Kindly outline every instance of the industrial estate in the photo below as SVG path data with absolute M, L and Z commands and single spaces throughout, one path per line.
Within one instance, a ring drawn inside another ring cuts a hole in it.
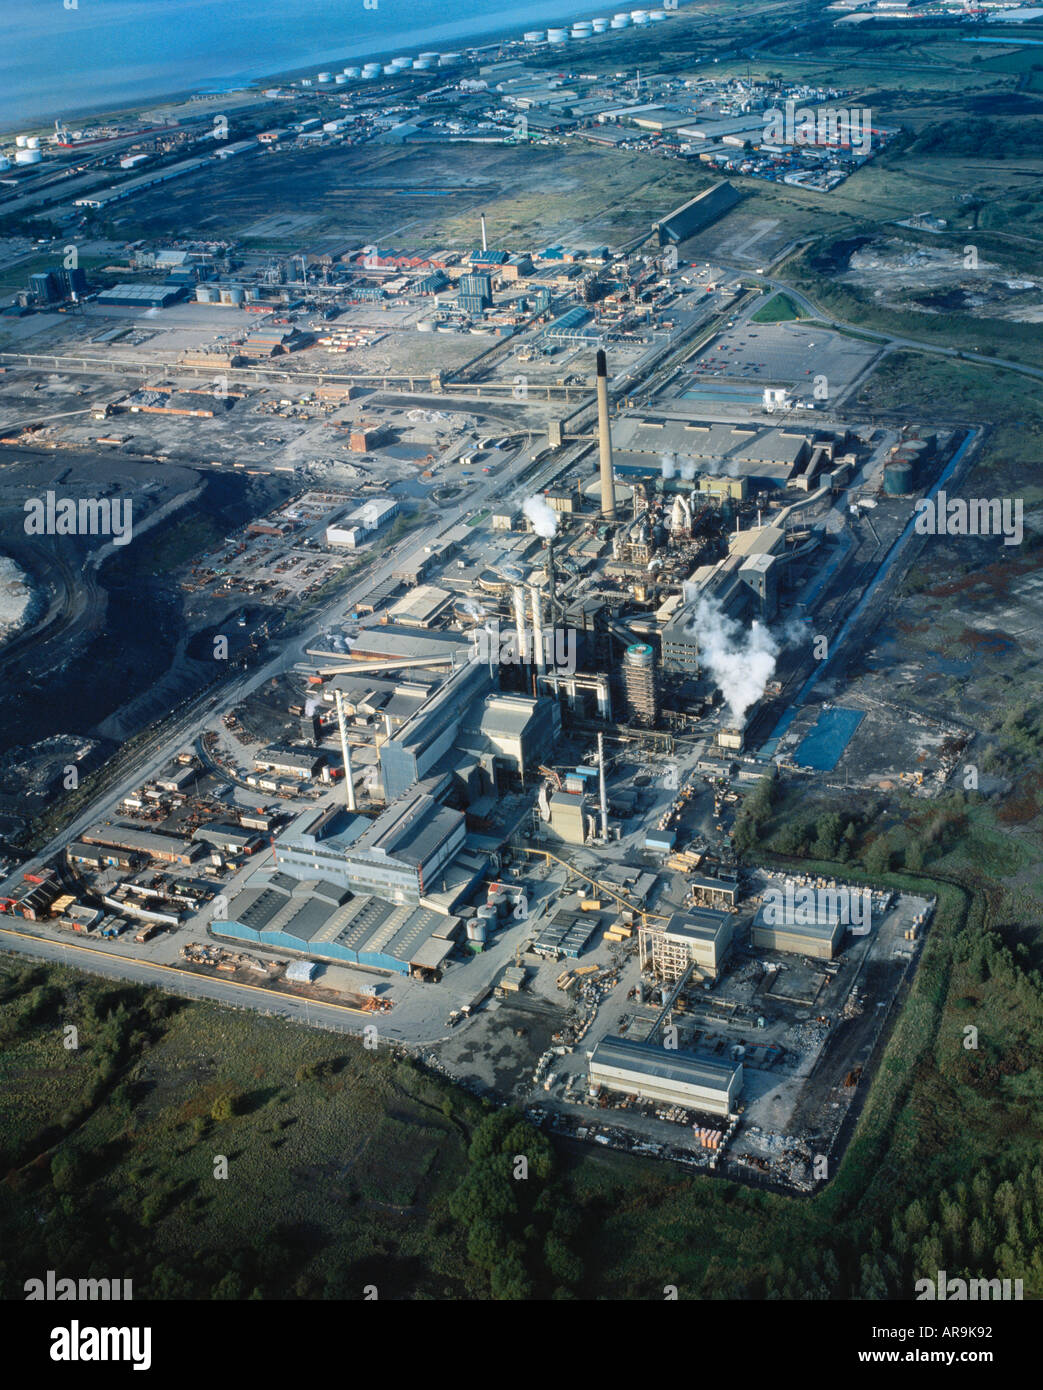
M 1008 795 L 1019 775 L 974 713 L 940 693 L 947 682 L 975 682 L 984 629 L 962 608 L 956 626 L 978 634 L 931 665 L 929 623 L 902 614 L 942 574 L 932 536 L 989 574 L 1032 544 L 1032 492 L 977 476 L 994 434 L 976 388 L 927 396 L 893 375 L 902 352 L 934 350 L 955 373 L 976 349 L 930 338 L 946 308 L 888 299 L 918 276 L 956 299 L 937 268 L 976 235 L 963 202 L 905 209 L 900 189 L 877 227 L 852 200 L 889 178 L 920 129 L 901 95 L 827 60 L 817 82 L 785 53 L 684 48 L 686 6 L 527 31 L 484 46 L 292 75 L 274 84 L 11 136 L 0 179 L 6 297 L 0 315 L 0 486 L 7 588 L 0 666 L 27 704 L 3 703 L 3 950 L 360 1036 L 561 1138 L 808 1200 L 836 1178 L 936 929 L 951 868 L 932 877 L 896 827 L 920 822 L 941 845 L 960 803 Z M 813 33 L 846 44 L 897 23 L 943 26 L 944 41 L 970 43 L 968 7 L 880 4 L 824 10 Z M 982 354 L 1016 369 L 1022 323 L 1038 322 L 1041 285 L 1018 261 L 975 282 L 981 316 L 1004 280 L 1011 339 Z M 878 286 L 863 321 L 796 271 L 819 236 L 847 238 L 828 270 Z M 783 808 L 793 824 L 769 844 L 764 829 Z M 985 6 L 990 31 L 1012 10 Z

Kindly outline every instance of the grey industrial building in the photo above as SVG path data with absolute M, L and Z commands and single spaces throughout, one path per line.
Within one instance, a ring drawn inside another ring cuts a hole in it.
M 817 959 L 832 960 L 838 953 L 846 928 L 837 912 L 820 912 L 815 914 L 818 920 L 808 923 L 789 922 L 782 924 L 767 922 L 763 906 L 757 913 L 751 926 L 751 944 L 758 949 L 800 954 Z
M 448 887 L 450 866 L 463 850 L 466 836 L 465 814 L 443 805 L 436 797 L 449 786 L 449 776 L 419 786 L 393 802 L 375 821 L 337 807 L 302 812 L 275 844 L 275 858 L 281 869 L 294 877 L 307 880 L 321 878 L 359 893 L 372 894 L 395 903 L 418 903 L 429 893 Z M 462 876 L 468 887 L 484 866 L 484 859 L 469 860 L 469 871 Z
M 735 916 L 730 912 L 709 908 L 695 907 L 684 913 L 674 913 L 666 921 L 645 919 L 639 929 L 639 944 L 642 969 L 650 969 L 661 980 L 674 982 L 692 967 L 699 978 L 713 980 L 720 973 L 731 944 L 734 932 Z
M 741 200 L 741 195 L 728 181 L 721 181 L 683 204 L 652 225 L 653 231 L 657 237 L 659 245 L 663 247 L 680 242 L 694 235 L 731 210 Z M 678 126 L 684 127 L 687 122 L 681 121 Z
M 133 826 L 116 824 L 91 826 L 81 837 L 85 844 L 93 846 L 97 845 L 166 862 L 188 865 L 204 853 L 204 846 L 176 837 L 139 829 Z
M 285 873 L 276 873 L 249 885 L 232 900 L 227 917 L 212 922 L 214 934 L 267 949 L 296 952 L 311 958 L 394 973 L 426 977 L 437 976 L 460 931 L 460 919 L 415 905 L 398 905 L 367 895 L 355 895 L 341 885 L 322 880 L 300 881 Z
M 742 1089 L 743 1071 L 741 1063 L 722 1063 L 648 1043 L 622 1038 L 606 1038 L 599 1042 L 590 1057 L 589 1080 L 591 1085 L 657 1102 L 685 1107 L 703 1113 L 724 1116 L 732 1114 Z

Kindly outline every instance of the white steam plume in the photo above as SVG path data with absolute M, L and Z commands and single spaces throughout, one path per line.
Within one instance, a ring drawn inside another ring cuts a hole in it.
M 669 452 L 661 456 L 661 475 L 664 480 L 668 480 L 674 477 L 675 471 L 675 456 Z
M 741 726 L 747 710 L 761 698 L 775 668 L 779 645 L 769 629 L 755 620 L 747 630 L 723 612 L 716 601 L 704 596 L 697 600 L 690 629 L 697 635 L 700 658 L 725 698 L 734 724 Z
M 695 478 L 697 470 L 696 465 L 694 460 L 689 458 L 683 460 L 680 465 L 680 475 L 683 480 L 690 481 Z
M 538 536 L 547 539 L 553 538 L 557 532 L 557 518 L 556 514 L 543 497 L 537 494 L 527 499 L 523 505 L 523 512 L 532 524 L 534 530 Z

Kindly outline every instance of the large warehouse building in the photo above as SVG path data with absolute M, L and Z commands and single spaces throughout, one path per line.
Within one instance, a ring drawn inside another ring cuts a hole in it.
M 782 924 L 770 923 L 765 920 L 765 910 L 762 906 L 751 925 L 751 944 L 757 949 L 795 953 L 819 959 L 832 960 L 838 952 L 846 929 L 837 912 L 819 913 L 817 922 L 803 924 L 794 922 Z
M 226 919 L 215 919 L 210 926 L 216 935 L 270 950 L 291 951 L 316 959 L 394 973 L 428 977 L 438 974 L 460 928 L 459 919 L 422 907 L 395 904 L 367 895 L 355 895 L 339 885 L 323 881 L 302 882 L 284 873 L 275 873 L 244 889 L 233 899 Z
M 663 247 L 680 242 L 694 235 L 728 212 L 740 201 L 741 195 L 729 182 L 723 181 L 694 197 L 668 214 L 653 225 L 653 232 L 657 235 L 659 245 Z
M 703 1113 L 724 1116 L 732 1114 L 742 1089 L 743 1071 L 741 1063 L 731 1064 L 712 1061 L 647 1043 L 622 1038 L 606 1037 L 599 1042 L 590 1057 L 589 1070 L 590 1084 L 644 1099 L 677 1105 Z
M 639 931 L 640 954 L 642 970 L 651 969 L 658 979 L 671 982 L 679 979 L 692 966 L 701 978 L 715 979 L 721 969 L 732 940 L 735 918 L 732 913 L 710 908 L 694 908 L 686 913 L 673 913 L 665 923 L 645 920 Z

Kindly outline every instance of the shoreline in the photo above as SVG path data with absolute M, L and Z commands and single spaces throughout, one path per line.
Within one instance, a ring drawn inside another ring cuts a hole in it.
M 405 48 L 418 48 L 429 43 L 459 41 L 462 52 L 497 48 L 509 43 L 521 43 L 525 27 L 553 27 L 555 20 L 570 25 L 580 19 L 598 17 L 610 18 L 616 12 L 612 5 L 594 7 L 589 0 L 541 0 L 536 4 L 523 6 L 509 20 L 493 15 L 454 21 L 417 30 L 392 46 L 375 46 L 392 41 L 383 37 L 335 48 L 326 48 L 289 68 L 259 68 L 248 73 L 205 78 L 181 88 L 143 95 L 122 105 L 95 103 L 52 107 L 48 114 L 19 118 L 0 116 L 0 135 L 49 130 L 55 120 L 96 120 L 103 116 L 118 117 L 197 98 L 260 94 L 263 87 L 284 85 L 313 74 L 315 68 L 328 65 L 333 72 L 358 60 L 387 61 Z M 352 79 L 345 85 L 301 90 L 300 96 L 352 93 L 379 83 Z M 559 47 L 563 60 L 570 60 L 577 47 L 573 39 Z M 640 25 L 621 31 L 610 31 L 593 37 L 604 38 L 615 32 L 629 34 L 643 31 Z M 455 72 L 456 68 L 434 69 L 419 76 Z M 684 12 L 681 0 L 676 11 L 668 13 L 671 20 Z M 591 47 L 584 41 L 580 41 L 584 53 Z M 546 46 L 534 51 L 547 52 Z

